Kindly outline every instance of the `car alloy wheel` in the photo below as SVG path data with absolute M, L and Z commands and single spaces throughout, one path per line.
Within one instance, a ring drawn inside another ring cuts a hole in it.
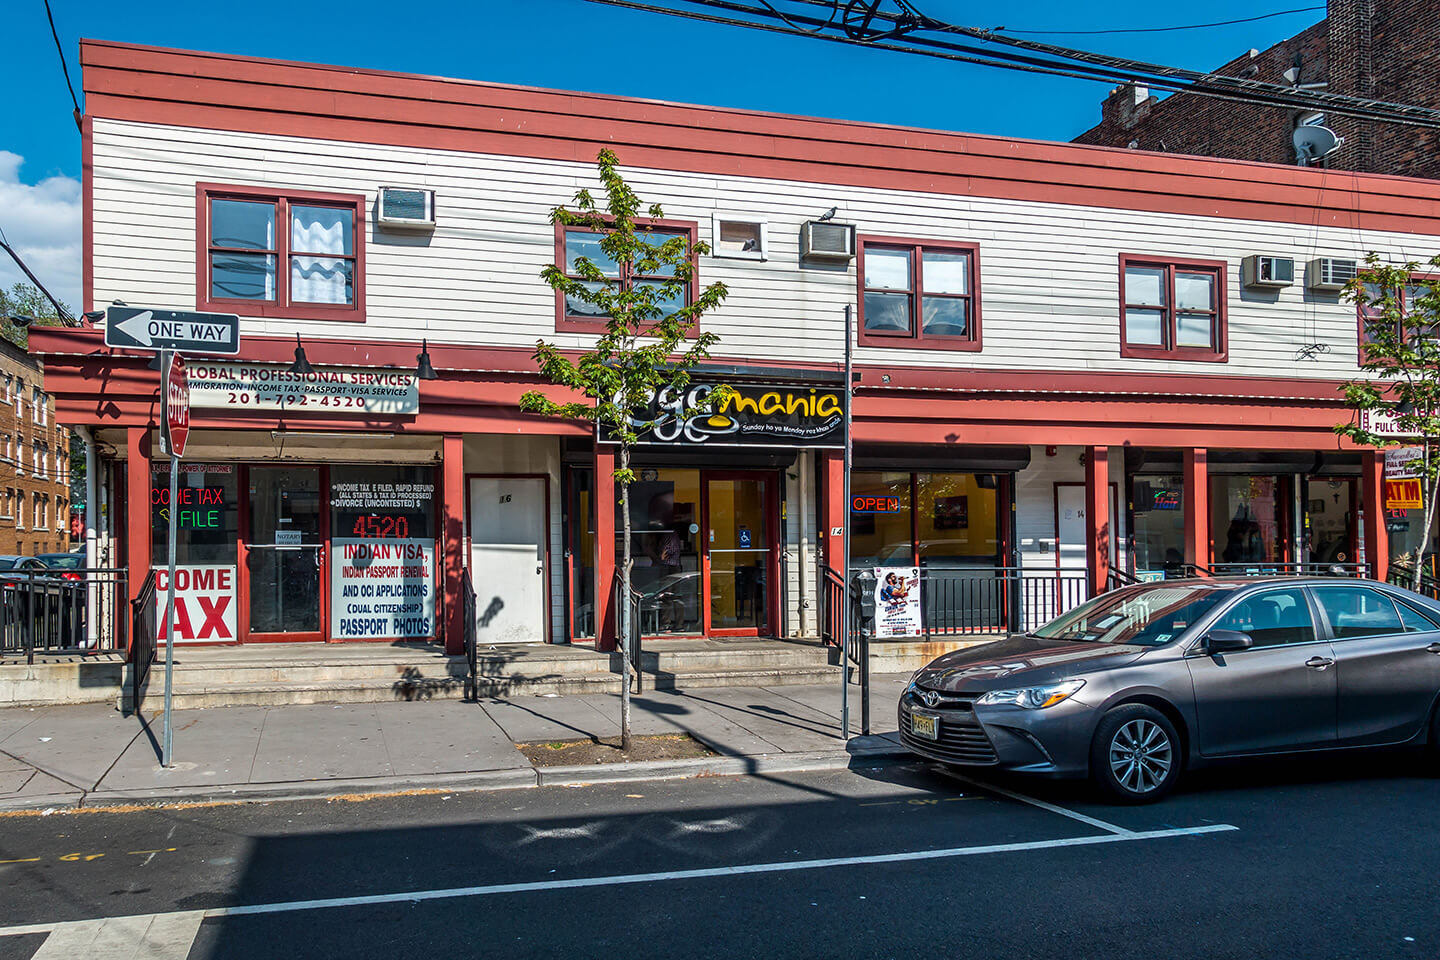
M 1149 794 L 1164 784 L 1174 764 L 1174 749 L 1169 736 L 1163 728 L 1146 718 L 1136 718 L 1125 723 L 1111 736 L 1108 751 L 1108 761 L 1115 780 L 1122 789 L 1138 796 Z

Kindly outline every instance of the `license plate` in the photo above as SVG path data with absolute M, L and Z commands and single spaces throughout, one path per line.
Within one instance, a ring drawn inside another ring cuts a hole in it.
M 911 730 L 913 735 L 932 740 L 938 740 L 939 724 L 940 717 L 935 714 L 928 714 L 915 711 L 911 715 Z

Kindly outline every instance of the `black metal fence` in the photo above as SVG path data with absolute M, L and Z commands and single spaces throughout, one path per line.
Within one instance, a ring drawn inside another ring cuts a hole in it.
M 129 645 L 127 660 L 130 665 L 131 697 L 132 710 L 138 714 L 142 708 L 149 677 L 150 669 L 156 658 L 159 621 L 156 608 L 156 575 L 152 570 L 147 576 L 137 597 L 131 602 L 130 633 L 132 640 Z
M 11 570 L 0 575 L 0 653 L 24 653 L 28 662 L 33 663 L 35 652 L 73 651 L 95 653 L 128 649 L 131 618 L 121 615 L 127 594 L 126 570 L 105 568 L 43 569 Z
M 1369 565 L 1364 563 L 1277 562 L 1273 563 L 1248 562 L 1218 562 L 1207 565 L 1188 565 L 1187 575 L 1202 574 L 1218 577 L 1297 576 L 1330 576 L 1364 578 L 1369 576 Z
M 1029 631 L 1088 599 L 1088 577 L 1084 571 L 1049 570 L 1015 567 L 985 568 L 921 568 L 922 639 Z M 874 575 L 869 571 L 852 572 L 852 580 L 860 591 L 863 621 L 873 623 Z
M 1387 573 L 1387 582 L 1393 585 L 1399 586 L 1409 590 L 1415 590 L 1414 567 L 1393 562 Z M 1420 583 L 1417 592 L 1433 600 L 1440 601 L 1440 581 L 1422 571 Z

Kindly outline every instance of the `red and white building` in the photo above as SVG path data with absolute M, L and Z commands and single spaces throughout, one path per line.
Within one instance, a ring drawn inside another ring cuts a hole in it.
M 517 399 L 539 383 L 531 353 L 540 338 L 583 349 L 598 322 L 568 307 L 539 278 L 543 266 L 595 251 L 592 235 L 555 229 L 546 215 L 594 180 L 597 150 L 612 148 L 642 199 L 664 205 L 665 229 L 710 242 L 698 282 L 724 281 L 731 294 L 702 324 L 721 336 L 707 381 L 738 384 L 747 403 L 642 449 L 631 514 L 646 635 L 817 636 L 825 571 L 842 565 L 844 505 L 837 419 L 848 306 L 857 319 L 854 494 L 869 508 L 853 517 L 853 565 L 923 565 L 963 598 L 942 614 L 955 630 L 999 630 L 1053 612 L 1055 589 L 1018 602 L 1013 579 L 1082 579 L 1102 590 L 1112 568 L 1145 578 L 1183 570 L 1365 562 L 1377 575 L 1418 533 L 1403 512 L 1385 522 L 1380 461 L 1334 436 L 1360 347 L 1357 309 L 1324 284 L 1370 251 L 1397 262 L 1440 252 L 1440 183 L 846 122 L 89 41 L 84 43 L 84 266 L 87 309 L 124 304 L 242 315 L 241 356 L 191 359 L 193 415 L 179 502 L 186 639 L 220 642 L 434 639 L 457 651 L 463 631 L 462 578 L 468 568 L 488 640 L 608 642 L 617 544 L 612 450 L 584 426 L 520 413 Z M 33 331 L 61 421 L 90 428 L 102 453 L 96 560 L 145 571 L 163 560 L 158 378 L 143 355 L 107 349 L 94 328 Z M 1251 284 L 1248 257 L 1293 260 L 1292 283 Z M 298 341 L 315 374 L 290 374 Z M 434 225 L 396 222 L 398 203 L 420 199 L 408 216 Z M 423 349 L 439 377 L 415 376 Z

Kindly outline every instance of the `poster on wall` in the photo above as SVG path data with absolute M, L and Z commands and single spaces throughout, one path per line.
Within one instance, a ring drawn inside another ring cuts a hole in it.
M 878 639 L 922 635 L 920 570 L 916 567 L 875 567 L 875 627 L 874 636 Z
M 233 643 L 237 640 L 236 619 L 236 565 L 180 564 L 175 569 L 175 624 L 174 635 L 176 643 Z M 154 566 L 157 640 L 164 645 L 166 632 L 165 613 L 168 585 L 168 565 Z
M 331 638 L 336 640 L 423 639 L 436 635 L 436 553 L 432 526 L 434 486 L 429 468 L 373 468 L 356 468 L 333 474 L 329 490 L 332 522 L 331 559 Z
M 398 638 L 422 639 L 432 637 L 435 630 L 435 550 L 433 541 L 409 539 L 369 539 L 335 538 L 332 542 L 331 637 L 336 640 L 368 640 Z

